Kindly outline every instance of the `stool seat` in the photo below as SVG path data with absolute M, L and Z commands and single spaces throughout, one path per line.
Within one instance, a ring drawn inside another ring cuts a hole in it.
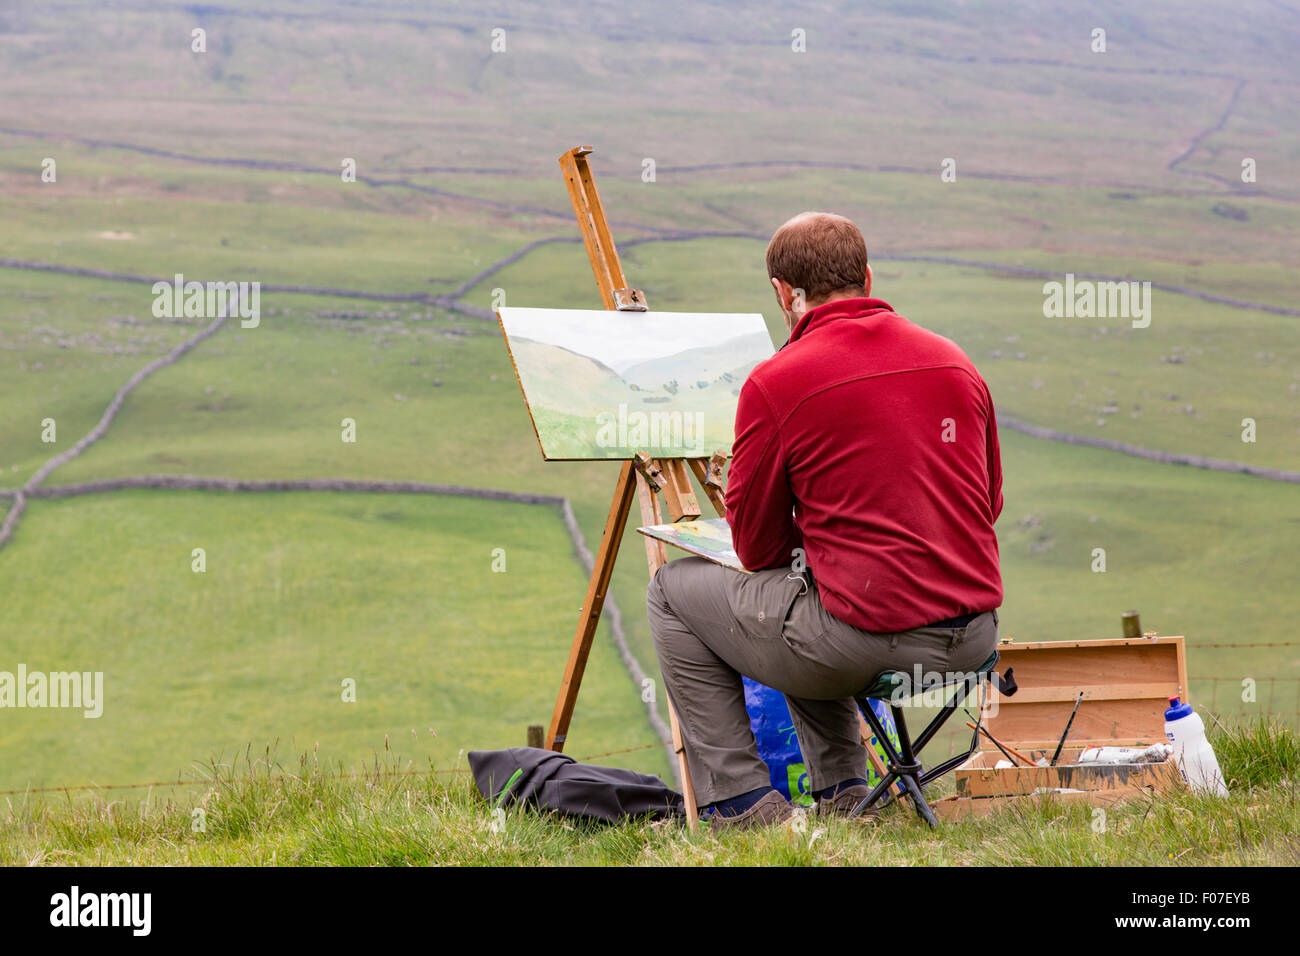
M 883 700 L 893 700 L 896 692 L 901 688 L 910 688 L 911 676 L 904 671 L 883 671 L 868 688 L 855 696 L 859 698 L 869 698 Z M 975 671 L 976 676 L 989 673 L 998 662 L 999 656 L 995 650 Z M 971 675 L 958 675 L 938 686 L 947 687 L 967 679 Z M 921 689 L 917 688 L 913 693 Z

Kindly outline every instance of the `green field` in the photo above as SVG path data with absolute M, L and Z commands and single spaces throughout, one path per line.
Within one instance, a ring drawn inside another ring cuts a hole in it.
M 19 654 L 30 670 L 103 672 L 103 714 L 97 718 L 69 709 L 13 711 L 0 742 L 8 757 L 0 788 L 189 779 L 192 764 L 271 744 L 288 756 L 320 750 L 351 768 L 386 750 L 421 768 L 464 766 L 463 751 L 520 745 L 523 726 L 548 714 L 567 649 L 555 636 L 567 627 L 584 578 L 575 562 L 555 561 L 569 546 L 558 514 L 551 508 L 421 495 L 128 491 L 32 504 L 0 572 L 9 634 L 21 637 Z M 626 680 L 612 645 L 601 641 L 589 662 L 591 679 L 574 730 L 586 754 L 644 743 L 644 713 L 637 694 L 621 692 Z M 206 571 L 192 571 L 193 549 L 204 548 Z M 355 681 L 355 702 L 344 702 L 344 680 Z M 504 571 L 492 570 L 497 548 L 504 550 Z M 15 670 L 11 644 L 3 670 Z
M 155 1 L 114 8 L 23 3 L 0 13 L 0 259 L 0 326 L 0 490 L 11 491 L 90 431 L 125 380 L 208 322 L 154 317 L 149 283 L 19 268 L 34 261 L 135 276 L 257 281 L 309 291 L 264 291 L 259 328 L 232 323 L 132 393 L 103 440 L 50 475 L 47 487 L 138 475 L 440 482 L 567 497 L 591 548 L 598 541 L 618 466 L 607 463 L 543 463 L 496 323 L 434 303 L 533 240 L 555 238 L 464 290 L 462 306 L 599 307 L 555 157 L 582 141 L 598 147 L 593 163 L 629 279 L 658 310 L 763 312 L 776 345 L 785 335 L 763 271 L 763 237 L 800 209 L 835 209 L 863 225 L 880 295 L 903 314 L 956 340 L 980 366 L 1002 415 L 1065 433 L 1300 472 L 1300 315 L 1300 136 L 1299 19 L 1280 9 L 1244 9 L 1228 20 L 1172 2 L 1098 5 L 1111 49 L 1089 52 L 1090 22 L 1044 1 L 989 21 L 990 5 L 890 4 L 799 12 L 761 3 L 738 22 L 722 7 L 670 2 L 656 17 L 600 2 L 559 9 L 529 2 L 482 14 L 387 0 L 362 16 L 351 3 L 234 0 L 203 11 Z M 291 763 L 315 748 L 348 770 L 376 757 L 450 769 L 464 749 L 522 745 L 525 725 L 548 722 L 586 580 L 555 508 L 433 495 L 132 490 L 58 499 L 34 498 L 0 557 L 0 668 L 103 670 L 107 709 L 97 721 L 58 711 L 0 711 L 0 789 L 170 780 L 209 760 L 270 747 Z M 1140 608 L 1146 628 L 1187 636 L 1193 700 L 1226 717 L 1300 719 L 1300 649 L 1293 637 L 1300 489 L 1293 483 L 1187 468 L 1003 431 L 1006 508 L 999 526 L 1006 586 L 1002 631 L 1020 640 L 1118 637 L 1120 612 Z M 668 773 L 636 685 L 603 629 L 587 673 L 568 750 L 612 763 Z M 1151 321 L 1044 318 L 1043 281 L 1013 269 L 1128 277 L 1265 307 L 1232 306 L 1156 288 Z M 644 616 L 644 545 L 629 532 L 612 586 L 632 651 L 651 678 L 659 676 Z M 208 29 L 208 53 L 188 51 L 193 26 Z M 339 700 L 342 678 L 358 679 L 357 704 Z M 492 28 L 507 30 L 507 53 L 489 52 Z M 790 52 L 792 28 L 807 31 L 808 53 Z M 1240 182 L 1242 157 L 1257 161 L 1257 182 Z M 360 181 L 343 183 L 337 170 L 354 157 Z M 366 299 L 362 293 L 426 296 L 421 302 Z M 206 548 L 208 571 L 189 570 L 194 547 Z M 1259 681 L 1258 700 L 1241 701 L 1242 679 Z M 686 230 L 738 234 L 655 241 Z M 57 160 L 57 182 L 40 181 L 44 158 Z M 505 548 L 508 572 L 491 571 L 493 548 Z M 956 182 L 939 179 L 946 157 L 957 160 Z M 1092 571 L 1094 548 L 1106 549 L 1107 572 Z M 343 419 L 355 420 L 357 441 L 340 440 Z

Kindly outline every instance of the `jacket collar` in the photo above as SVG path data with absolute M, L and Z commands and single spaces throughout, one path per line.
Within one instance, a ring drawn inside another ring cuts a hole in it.
M 876 298 L 859 297 L 832 301 L 816 307 L 804 314 L 793 329 L 786 344 L 792 343 L 814 329 L 840 318 L 860 318 L 880 312 L 893 312 L 892 308 L 886 301 Z

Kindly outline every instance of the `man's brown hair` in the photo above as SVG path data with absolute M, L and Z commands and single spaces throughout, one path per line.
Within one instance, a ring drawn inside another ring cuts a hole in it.
M 775 232 L 766 249 L 766 261 L 769 277 L 780 279 L 797 289 L 803 289 L 805 302 L 818 302 L 834 294 L 856 291 L 859 295 L 863 294 L 868 257 L 865 241 L 859 229 L 851 220 L 835 214 L 816 212 L 804 212 L 790 219 Z

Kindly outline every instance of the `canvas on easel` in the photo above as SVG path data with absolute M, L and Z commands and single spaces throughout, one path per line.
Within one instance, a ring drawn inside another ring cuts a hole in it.
M 634 311 L 622 312 L 502 307 L 497 313 L 542 453 L 546 460 L 621 460 L 645 451 L 657 458 L 698 458 L 731 446 L 739 389 L 755 365 L 774 354 L 771 341 L 762 315 Z

